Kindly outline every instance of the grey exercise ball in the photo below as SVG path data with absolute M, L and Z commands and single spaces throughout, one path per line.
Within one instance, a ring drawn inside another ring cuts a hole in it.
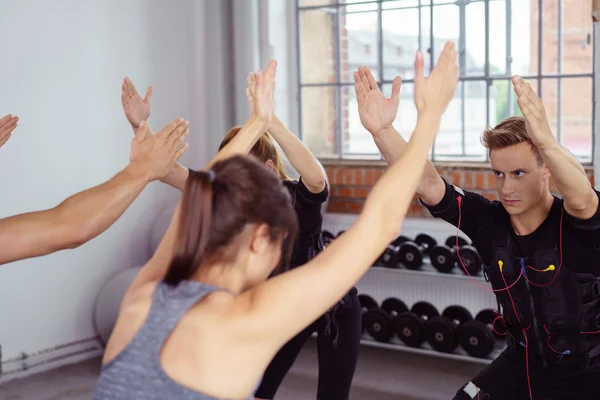
M 106 344 L 111 334 L 116 321 L 123 298 L 128 289 L 131 285 L 142 267 L 134 267 L 121 271 L 111 277 L 101 289 L 96 299 L 94 310 L 94 323 L 96 334 L 100 337 L 103 344 Z
M 164 207 L 163 206 L 160 210 L 156 215 L 155 219 L 152 225 L 150 235 L 150 247 L 152 256 L 156 251 L 166 232 L 168 228 L 177 205 L 177 201 L 167 203 Z

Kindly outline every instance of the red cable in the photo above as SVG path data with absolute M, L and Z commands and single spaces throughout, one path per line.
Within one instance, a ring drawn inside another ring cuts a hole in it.
M 563 231 L 562 227 L 563 219 L 564 209 L 561 209 L 561 214 L 559 232 L 559 250 L 560 258 L 559 265 L 554 276 L 551 281 L 547 284 L 538 284 L 534 283 L 528 279 L 525 274 L 525 279 L 532 285 L 539 287 L 546 287 L 551 285 L 559 274 L 561 268 L 563 263 L 562 235 Z M 547 272 L 543 270 L 539 270 L 529 266 L 527 267 L 537 272 Z
M 520 325 L 521 321 L 516 310 L 515 304 L 509 289 L 513 287 L 519 280 L 523 276 L 532 285 L 539 287 L 546 287 L 551 285 L 559 274 L 563 263 L 563 252 L 562 243 L 564 207 L 561 211 L 559 230 L 559 265 L 553 278 L 548 284 L 538 284 L 531 282 L 520 268 L 520 273 L 516 280 L 509 286 L 506 281 L 501 267 L 500 270 L 502 278 L 505 284 L 505 288 L 501 289 L 490 289 L 483 286 L 473 279 L 463 262 L 459 250 L 459 234 L 462 217 L 462 210 L 461 206 L 462 198 L 457 196 L 459 215 L 456 236 L 456 253 L 462 267 L 473 283 L 484 290 L 495 292 L 507 291 L 514 311 Z M 533 399 L 532 394 L 529 366 L 528 338 L 526 332 L 531 326 L 522 329 L 525 340 L 526 360 L 526 370 L 530 399 Z M 560 355 L 563 354 L 553 349 L 550 343 L 551 335 L 545 324 L 544 327 L 548 336 L 547 345 L 551 350 Z M 492 328 L 495 333 L 504 336 L 495 330 L 494 325 L 496 320 L 503 317 L 499 315 L 492 323 Z M 538 272 L 548 272 L 548 271 L 537 269 L 530 266 L 525 267 Z M 582 334 L 600 334 L 600 330 L 596 332 L 579 332 Z M 478 398 L 479 400 L 479 391 Z
M 562 355 L 562 353 L 555 350 L 550 344 L 551 337 L 551 333 L 548 330 L 545 324 L 544 323 L 544 328 L 547 334 L 548 334 L 547 345 L 552 351 L 560 355 Z
M 522 329 L 523 334 L 525 339 L 526 361 L 526 371 L 529 391 L 530 395 L 530 399 L 532 400 L 532 394 L 530 376 L 529 372 L 528 351 L 528 340 L 526 332 L 531 326 Z M 507 292 L 509 296 L 515 315 L 520 325 L 522 325 L 522 323 L 516 309 L 512 295 L 509 290 Z M 505 285 L 507 284 L 501 268 L 500 272 Z

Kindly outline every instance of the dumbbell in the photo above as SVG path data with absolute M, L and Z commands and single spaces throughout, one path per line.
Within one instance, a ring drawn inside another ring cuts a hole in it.
M 402 342 L 411 347 L 420 347 L 424 340 L 424 327 L 425 321 L 435 317 L 439 315 L 437 309 L 431 304 L 427 302 L 416 302 L 410 310 L 400 313 L 393 319 L 392 324 L 393 330 Z
M 485 358 L 493 351 L 495 342 L 493 333 L 487 325 L 476 319 L 465 322 L 461 325 L 458 332 L 459 342 L 461 346 L 470 356 L 478 358 Z
M 498 316 L 498 314 L 494 310 L 490 309 L 483 309 L 476 315 L 475 319 L 485 324 L 495 337 L 499 338 L 503 338 L 507 332 L 507 328 L 503 318 Z
M 409 310 L 404 302 L 396 298 L 388 298 L 381 303 L 381 308 L 373 308 L 367 311 L 363 319 L 367 331 L 376 341 L 386 343 L 390 341 L 394 335 L 393 322 L 397 316 Z
M 391 297 L 384 300 L 381 305 L 381 308 L 393 317 L 395 317 L 404 312 L 408 311 L 407 305 L 401 300 L 397 298 Z
M 453 236 L 449 236 L 445 242 L 445 245 L 451 248 L 457 247 L 456 246 L 457 239 L 456 235 L 451 235 Z M 458 236 L 458 247 L 461 247 L 467 245 L 471 245 L 471 243 L 465 238 L 461 236 Z
M 458 331 L 463 324 L 473 319 L 472 315 L 468 310 L 461 306 L 454 305 L 446 308 L 441 315 L 430 319 L 425 324 L 425 340 L 437 351 L 447 353 L 453 353 L 459 343 L 459 336 Z
M 322 233 L 322 235 L 324 246 L 328 246 L 335 238 L 335 236 L 331 232 L 327 230 L 323 230 Z
M 425 234 L 421 234 L 416 237 L 414 241 L 407 241 L 401 244 L 396 255 L 397 264 L 401 264 L 410 270 L 416 270 L 420 269 L 423 263 L 423 259 L 424 255 L 428 254 L 430 249 L 434 247 L 437 243 L 431 236 Z
M 392 319 L 392 315 L 383 309 L 381 308 L 372 308 L 363 315 L 362 320 L 366 330 L 375 341 L 386 343 L 390 341 L 393 336 L 393 331 L 391 325 Z
M 431 236 L 423 233 L 416 236 L 414 242 L 418 245 L 422 247 L 424 255 L 425 254 L 429 254 L 429 249 L 437 245 L 437 241 Z
M 361 306 L 362 326 L 362 332 L 364 333 L 365 329 L 364 316 L 370 309 L 373 309 L 379 307 L 379 306 L 376 300 L 374 300 L 371 296 L 364 294 L 360 294 L 359 296 L 358 294 L 358 299 Z
M 409 241 L 410 239 L 404 236 L 399 236 L 391 242 L 380 256 L 374 264 L 380 266 L 387 268 L 396 269 L 400 268 L 397 259 L 397 253 L 400 246 L 404 243 Z
M 440 273 L 451 273 L 452 271 L 459 263 L 458 255 L 459 255 L 463 265 L 470 275 L 478 275 L 482 269 L 482 261 L 480 255 L 474 247 L 470 245 L 464 245 L 457 249 L 446 245 L 437 245 L 430 249 L 429 254 L 431 263 Z M 463 273 L 466 273 L 461 264 L 460 268 Z

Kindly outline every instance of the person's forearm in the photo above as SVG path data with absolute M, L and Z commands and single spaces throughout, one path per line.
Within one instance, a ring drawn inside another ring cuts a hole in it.
M 249 152 L 259 139 L 265 132 L 267 123 L 252 115 L 242 127 L 236 136 L 211 159 L 204 169 L 208 169 L 217 162 L 228 158 L 235 155 L 247 155 Z
M 404 151 L 407 145 L 407 143 L 392 125 L 373 135 L 374 141 L 379 150 L 386 161 L 388 165 L 393 165 Z M 428 160 L 426 163 L 421 180 L 417 188 L 416 193 L 420 196 L 427 194 L 429 186 L 433 183 L 441 179 L 441 178 L 432 162 Z
M 185 186 L 186 181 L 189 175 L 189 169 L 177 162 L 175 166 L 170 170 L 168 174 L 161 178 L 160 179 L 161 182 L 169 185 L 178 190 L 183 191 Z M 147 136 L 150 136 L 154 135 L 154 131 L 152 130 L 150 125 L 148 123 L 147 128 Z M 131 126 L 135 135 L 139 127 Z
M 269 132 L 277 142 L 293 167 L 299 173 L 305 186 L 311 191 L 317 193 L 321 192 L 325 188 L 326 176 L 324 171 L 317 159 L 298 137 L 288 130 L 286 126 L 274 115 L 269 128 Z
M 565 203 L 565 206 L 571 210 L 584 210 L 592 208 L 595 212 L 597 197 L 591 187 L 589 180 L 585 174 L 583 168 L 574 156 L 556 141 L 538 147 L 544 161 L 554 179 L 557 188 L 561 194 Z
M 189 175 L 189 169 L 183 166 L 178 162 L 169 172 L 169 173 L 160 179 L 160 181 L 171 186 L 176 189 L 183 191 L 187 180 Z
M 48 210 L 28 213 L 10 217 L 0 220 L 0 264 L 6 263 L 22 259 L 45 255 L 60 250 L 77 247 L 99 235 L 111 226 L 125 211 L 137 197 L 149 182 L 149 178 L 145 170 L 131 163 L 129 166 L 105 183 L 74 195 L 70 197 L 54 208 Z

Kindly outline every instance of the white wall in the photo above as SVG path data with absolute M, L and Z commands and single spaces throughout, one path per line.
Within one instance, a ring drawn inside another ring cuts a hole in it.
M 150 122 L 156 131 L 179 115 L 190 120 L 189 150 L 181 162 L 198 169 L 214 151 L 210 130 L 231 125 L 227 94 L 213 101 L 209 98 L 211 88 L 228 86 L 227 76 L 215 72 L 230 52 L 211 39 L 226 27 L 220 25 L 227 4 L 218 0 L 197 1 L 143 0 L 63 0 L 59 2 L 40 0 L 0 1 L 0 114 L 12 113 L 21 117 L 20 125 L 10 140 L 0 151 L 0 217 L 53 207 L 70 195 L 105 181 L 127 164 L 132 134 L 121 109 L 120 90 L 122 79 L 128 74 L 141 92 L 151 83 L 154 87 L 153 110 Z M 5 361 L 23 352 L 29 353 L 93 336 L 92 309 L 98 289 L 115 271 L 144 263 L 149 255 L 149 227 L 157 206 L 178 193 L 157 182 L 150 185 L 118 222 L 102 235 L 78 249 L 0 266 L 0 341 Z

